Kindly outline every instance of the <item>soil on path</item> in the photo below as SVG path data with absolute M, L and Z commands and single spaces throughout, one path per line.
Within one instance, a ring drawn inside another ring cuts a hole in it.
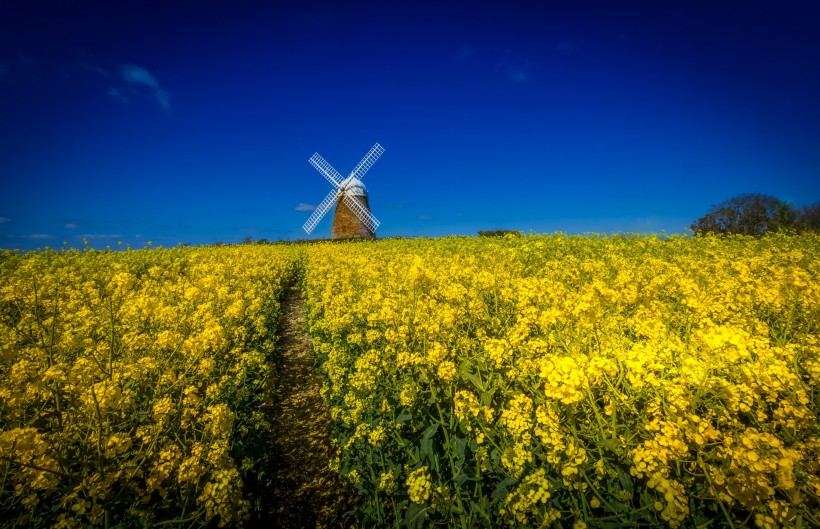
M 265 509 L 267 520 L 260 520 L 264 526 L 286 528 L 325 528 L 354 526 L 354 521 L 350 515 L 356 493 L 343 487 L 337 475 L 328 468 L 328 462 L 334 455 L 331 444 L 331 427 L 327 408 L 320 397 L 321 376 L 317 369 L 309 335 L 306 331 L 306 320 L 304 304 L 297 286 L 292 284 L 285 292 L 281 307 L 283 312 L 275 373 L 272 379 L 274 399 L 269 415 L 272 425 L 272 494 L 269 507 Z

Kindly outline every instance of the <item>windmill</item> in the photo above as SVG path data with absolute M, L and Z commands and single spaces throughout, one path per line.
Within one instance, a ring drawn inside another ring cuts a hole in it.
M 336 239 L 349 238 L 375 238 L 375 232 L 380 223 L 370 212 L 367 191 L 361 180 L 365 174 L 369 170 L 385 150 L 377 142 L 346 178 L 339 173 L 316 152 L 308 161 L 335 187 L 313 212 L 303 227 L 307 234 L 311 233 L 331 207 L 336 203 L 332 232 L 332 238 Z

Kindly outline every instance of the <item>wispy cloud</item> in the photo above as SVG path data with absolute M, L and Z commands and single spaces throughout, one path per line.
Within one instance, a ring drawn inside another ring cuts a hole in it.
M 47 239 L 54 239 L 55 237 L 51 235 L 47 234 L 32 234 L 30 235 L 24 236 L 24 238 L 36 240 Z
M 0 224 L 3 224 L 11 222 L 11 219 L 7 217 L 0 217 Z
M 121 72 L 123 80 L 130 85 L 135 86 L 141 86 L 146 88 L 150 91 L 161 107 L 165 110 L 169 110 L 171 106 L 170 103 L 170 94 L 161 88 L 155 77 L 145 69 L 135 65 L 126 64 L 121 66 Z
M 313 211 L 315 210 L 317 206 L 315 205 L 303 203 L 299 203 L 294 209 L 297 211 L 300 211 L 304 212 L 309 211 Z
M 114 99 L 123 103 L 127 103 L 128 101 L 127 97 L 118 89 L 114 87 L 110 87 L 107 93 L 108 96 Z
M 95 233 L 91 234 L 83 234 L 82 237 L 92 240 L 111 239 L 122 238 L 122 234 L 106 234 Z
M 432 216 L 428 215 L 418 215 L 417 218 L 421 220 L 428 220 L 432 219 Z
M 78 225 L 74 223 L 68 223 L 64 225 L 65 230 L 66 229 L 71 229 L 71 230 L 79 228 L 78 227 Z
M 564 41 L 562 41 L 556 46 L 556 50 L 569 52 L 577 50 L 576 46 L 568 42 Z
M 160 85 L 156 77 L 143 67 L 131 64 L 121 64 L 113 63 L 112 67 L 100 66 L 86 60 L 76 60 L 72 65 L 72 71 L 86 74 L 78 76 L 88 85 L 96 85 L 101 82 L 107 85 L 106 96 L 121 103 L 127 103 L 143 94 L 153 99 L 166 111 L 171 109 L 171 94 Z

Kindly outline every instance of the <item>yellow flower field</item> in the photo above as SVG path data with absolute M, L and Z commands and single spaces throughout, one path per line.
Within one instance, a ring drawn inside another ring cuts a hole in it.
M 132 527 L 156 524 L 203 526 L 211 522 L 222 526 L 239 524 L 250 508 L 242 487 L 266 455 L 258 453 L 259 439 L 267 433 L 264 416 L 257 408 L 273 345 L 272 331 L 279 312 L 278 294 L 296 264 L 295 251 L 284 247 L 222 248 L 117 252 L 48 252 L 22 255 L 7 252 L 0 256 L 0 514 L 3 527 L 108 527 L 126 520 Z
M 820 239 L 816 235 L 712 238 L 554 235 L 499 239 L 458 238 L 312 246 L 308 250 L 303 280 L 314 347 L 326 375 L 325 394 L 336 422 L 339 459 L 331 463 L 362 493 L 365 525 L 627 527 L 702 527 L 707 526 L 820 527 L 820 431 L 816 421 L 820 406 L 820 285 Z
M 323 397 L 330 405 L 337 455 L 327 463 L 362 495 L 357 514 L 361 526 L 524 527 L 820 527 L 820 286 L 820 236 L 809 234 L 742 237 L 556 236 L 387 240 L 358 243 L 185 248 L 115 252 L 80 251 L 0 254 L 0 527 L 240 526 L 253 509 L 250 491 L 266 461 L 267 418 L 260 407 L 273 362 L 282 288 L 296 278 L 305 299 L 312 345 L 324 380 Z

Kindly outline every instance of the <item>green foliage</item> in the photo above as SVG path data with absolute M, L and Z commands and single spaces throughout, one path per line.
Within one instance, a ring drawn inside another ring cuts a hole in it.
M 509 235 L 515 237 L 523 237 L 523 235 L 520 231 L 514 230 L 483 230 L 478 232 L 478 237 L 503 237 Z
M 812 231 L 816 232 L 820 231 L 820 203 L 802 207 L 796 214 L 795 224 L 797 231 Z
M 694 232 L 701 235 L 706 233 L 735 234 L 758 236 L 770 231 L 790 230 L 797 231 L 820 231 L 820 203 L 798 209 L 790 204 L 771 196 L 758 194 L 744 194 L 732 198 L 712 207 L 710 212 L 696 220 L 689 228 Z

